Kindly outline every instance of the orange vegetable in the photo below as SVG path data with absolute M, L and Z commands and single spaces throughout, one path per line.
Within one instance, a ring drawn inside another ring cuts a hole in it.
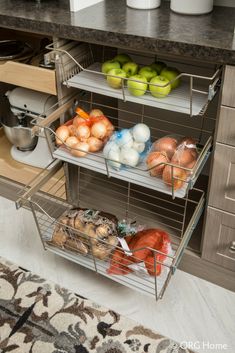
M 76 110 L 75 110 L 78 115 L 84 119 L 90 119 L 90 118 L 89 114 L 85 112 L 85 111 L 78 107 L 77 106 Z

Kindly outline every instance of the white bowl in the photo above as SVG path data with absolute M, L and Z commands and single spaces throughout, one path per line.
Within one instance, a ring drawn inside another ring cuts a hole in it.
M 199 15 L 208 13 L 212 11 L 213 9 L 213 0 L 171 0 L 171 10 L 178 13 L 192 15 Z
M 161 0 L 127 0 L 127 6 L 137 9 L 153 9 L 159 7 L 161 3 Z

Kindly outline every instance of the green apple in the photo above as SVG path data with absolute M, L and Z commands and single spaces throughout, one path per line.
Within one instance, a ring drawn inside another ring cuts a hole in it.
M 111 69 L 107 74 L 107 83 L 108 83 L 110 87 L 117 89 L 122 87 L 122 79 L 125 78 L 126 78 L 126 74 L 124 70 L 120 69 Z M 108 76 L 110 75 L 115 75 L 113 76 Z
M 134 62 L 130 61 L 126 63 L 122 66 L 122 68 L 126 73 L 128 78 L 129 77 L 135 75 L 138 73 L 138 65 Z
M 159 76 L 161 72 L 166 66 L 166 64 L 165 63 L 160 61 L 157 61 L 153 63 L 149 66 L 152 68 L 152 69 L 156 71 Z
M 106 73 L 112 69 L 119 69 L 120 67 L 120 65 L 118 61 L 112 60 L 107 60 L 109 61 L 105 61 L 102 65 L 101 69 L 102 73 L 106 74 Z
M 138 74 L 131 76 L 128 80 L 127 85 L 129 92 L 134 96 L 140 96 L 144 95 L 148 87 L 147 80 L 145 77 Z
M 161 76 L 163 76 L 169 80 L 170 81 L 174 80 L 175 81 L 171 82 L 171 88 L 173 89 L 177 88 L 180 84 L 181 83 L 181 79 L 180 78 L 176 79 L 176 77 L 180 75 L 180 71 L 178 69 L 174 68 L 166 67 L 161 72 Z
M 139 70 L 139 74 L 142 76 L 143 76 L 147 79 L 148 83 L 153 77 L 157 76 L 157 72 L 154 70 L 149 66 L 145 66 L 143 67 Z
M 152 78 L 149 84 L 149 89 L 152 95 L 157 98 L 163 98 L 167 96 L 169 94 L 171 90 L 171 86 L 170 84 L 166 86 L 165 86 L 168 82 L 169 84 L 169 80 L 163 76 L 154 76 L 156 77 Z M 151 85 L 153 84 L 159 85 L 157 86 Z
M 121 67 L 126 63 L 129 62 L 133 61 L 132 60 L 130 56 L 126 54 L 119 54 L 115 56 L 113 60 L 118 61 L 120 63 Z

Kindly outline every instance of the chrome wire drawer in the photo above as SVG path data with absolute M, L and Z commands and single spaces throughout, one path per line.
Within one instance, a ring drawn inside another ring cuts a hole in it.
M 161 194 L 148 189 L 125 182 L 115 178 L 111 178 L 83 168 L 78 168 L 78 180 L 76 196 L 76 202 L 68 202 L 68 186 L 64 171 L 66 167 L 61 169 L 61 163 L 57 161 L 51 168 L 45 170 L 29 185 L 24 188 L 17 203 L 17 208 L 25 204 L 30 205 L 45 250 L 51 251 L 126 286 L 152 296 L 158 299 L 162 297 L 168 284 L 178 265 L 202 212 L 204 203 L 204 192 L 194 188 L 189 194 L 187 198 L 179 199 L 173 202 L 170 196 Z M 63 214 L 75 207 L 102 210 L 113 214 L 120 220 L 131 220 L 148 228 L 158 228 L 168 233 L 170 237 L 172 250 L 165 256 L 165 260 L 158 260 L 162 252 L 149 247 L 132 250 L 132 259 L 138 250 L 150 251 L 154 261 L 154 273 L 150 276 L 146 271 L 146 265 L 142 262 L 136 262 L 133 271 L 125 275 L 113 275 L 109 273 L 110 263 L 114 261 L 113 257 L 114 251 L 123 251 L 120 243 L 115 247 L 105 240 L 101 240 L 106 249 L 110 249 L 109 255 L 104 260 L 100 260 L 94 253 L 94 239 L 86 233 L 79 231 L 74 227 L 63 223 Z M 53 242 L 53 235 L 58 228 L 67 234 L 67 242 Z M 82 253 L 80 247 L 75 245 L 79 238 L 83 240 L 89 250 L 86 254 Z M 160 265 L 161 271 L 158 271 Z

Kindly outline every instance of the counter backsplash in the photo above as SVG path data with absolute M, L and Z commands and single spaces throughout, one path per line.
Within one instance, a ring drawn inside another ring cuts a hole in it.
M 214 0 L 214 5 L 219 6 L 235 7 L 235 1 L 233 0 Z M 166 1 L 171 1 L 169 0 L 163 0 Z

